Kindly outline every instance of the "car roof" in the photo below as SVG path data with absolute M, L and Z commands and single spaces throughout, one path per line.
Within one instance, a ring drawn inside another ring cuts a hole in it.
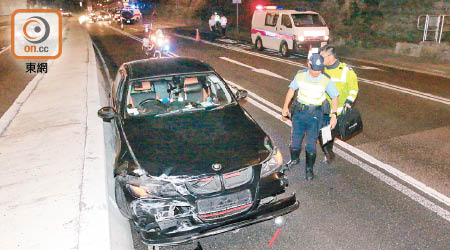
M 172 75 L 177 74 L 182 74 L 204 72 L 210 72 L 215 70 L 212 67 L 205 63 L 197 59 L 188 57 L 171 57 L 169 58 L 146 59 L 129 62 L 125 63 L 127 69 L 127 73 L 130 80 L 137 79 L 160 76 Z

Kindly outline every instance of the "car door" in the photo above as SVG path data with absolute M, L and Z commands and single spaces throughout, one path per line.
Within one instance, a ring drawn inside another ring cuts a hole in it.
M 279 14 L 275 12 L 268 12 L 266 13 L 265 22 L 265 35 L 264 35 L 262 40 L 263 42 L 263 46 L 266 48 L 278 50 L 279 48 L 279 41 L 277 35 L 277 25 L 279 17 Z
M 294 32 L 293 29 L 293 23 L 292 23 L 290 15 L 286 14 L 282 14 L 281 19 L 281 23 L 279 27 L 279 32 L 281 35 L 281 40 L 287 41 L 289 49 L 293 49 Z
M 125 68 L 121 67 L 118 72 L 112 86 L 111 102 L 115 111 L 118 115 L 114 119 L 113 126 L 114 126 L 113 130 L 115 131 L 113 141 L 114 139 L 114 147 L 116 154 L 116 158 L 121 149 L 121 145 L 122 138 L 121 140 L 122 126 L 121 127 L 122 120 L 122 116 L 123 108 L 121 107 L 121 103 L 123 100 L 123 94 L 125 86 L 126 80 L 126 73 Z

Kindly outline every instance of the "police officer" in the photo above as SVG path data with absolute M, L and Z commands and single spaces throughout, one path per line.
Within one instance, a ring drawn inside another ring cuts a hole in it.
M 337 122 L 336 115 L 338 100 L 338 92 L 334 84 L 329 77 L 322 73 L 324 66 L 324 58 L 319 54 L 315 53 L 308 59 L 308 69 L 302 70 L 298 72 L 289 86 L 282 111 L 283 117 L 291 117 L 292 124 L 290 152 L 291 160 L 284 166 L 288 168 L 299 163 L 302 141 L 306 132 L 306 147 L 305 151 L 306 157 L 306 179 L 311 181 L 314 177 L 313 168 L 316 156 L 316 142 L 318 137 L 319 123 L 323 116 L 322 105 L 326 99 L 326 93 L 332 98 L 332 110 L 335 114 L 331 117 L 330 124 L 333 129 Z M 294 96 L 295 90 L 298 90 L 297 99 L 292 101 L 291 110 L 289 110 L 289 104 Z
M 325 66 L 324 73 L 330 76 L 332 80 L 335 84 L 337 88 L 339 93 L 337 115 L 341 115 L 344 109 L 351 108 L 357 96 L 358 92 L 358 82 L 357 77 L 353 69 L 348 65 L 344 63 L 339 61 L 336 57 L 336 53 L 335 48 L 331 46 L 326 45 L 320 49 L 320 53 L 323 57 Z M 334 141 L 333 140 L 321 147 L 325 155 L 325 160 L 327 163 L 331 163 L 335 157 L 333 150 Z M 323 122 L 322 127 L 329 123 L 330 116 L 326 114 Z M 330 101 L 329 97 L 326 98 Z
M 225 15 L 222 15 L 220 18 L 221 29 L 222 31 L 222 36 L 225 36 L 226 34 L 227 23 L 227 19 Z

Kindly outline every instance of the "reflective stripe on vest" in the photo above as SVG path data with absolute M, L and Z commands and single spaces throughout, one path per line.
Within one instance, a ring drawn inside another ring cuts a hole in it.
M 311 82 L 306 80 L 306 74 L 310 74 L 307 72 L 303 72 L 297 76 L 298 92 L 297 100 L 302 103 L 308 105 L 321 105 L 326 98 L 325 91 L 327 85 L 329 80 L 326 76 L 322 75 L 321 74 L 319 82 Z
M 340 78 L 331 78 L 332 81 L 336 83 L 337 82 L 346 82 L 346 76 L 349 69 L 346 65 L 342 71 L 341 76 Z

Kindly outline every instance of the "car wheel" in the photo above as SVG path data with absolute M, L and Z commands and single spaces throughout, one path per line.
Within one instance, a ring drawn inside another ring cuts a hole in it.
M 285 57 L 289 57 L 290 54 L 287 43 L 285 42 L 283 43 L 282 44 L 280 50 L 280 51 L 282 55 L 283 56 Z
M 257 50 L 262 51 L 264 49 L 261 38 L 258 37 L 255 42 L 255 47 Z
M 126 199 L 125 194 L 123 190 L 123 188 L 120 184 L 116 176 L 115 181 L 115 196 L 117 205 L 122 215 L 128 219 L 132 219 L 132 210 Z

